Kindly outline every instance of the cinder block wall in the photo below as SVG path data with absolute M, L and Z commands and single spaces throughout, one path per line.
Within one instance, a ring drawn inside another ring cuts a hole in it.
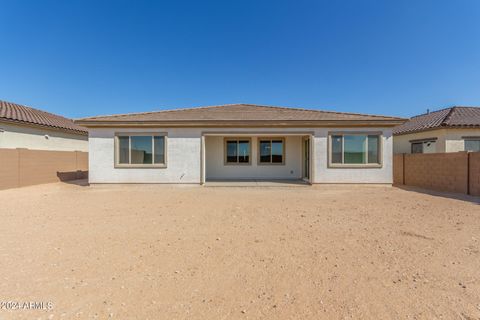
M 467 193 L 467 153 L 459 153 L 417 154 L 409 154 L 405 155 L 405 179 L 404 184 L 418 186 L 424 188 L 435 190 L 462 193 Z
M 19 153 L 17 149 L 0 149 L 0 189 L 12 188 L 18 186 L 19 179 L 18 175 L 19 171 Z
M 394 184 L 401 184 L 421 187 L 427 189 L 475 195 L 480 195 L 480 153 L 455 152 L 457 153 L 412 154 L 399 154 L 394 156 L 393 168 L 394 178 Z
M 77 179 L 87 177 L 88 165 L 88 153 L 77 151 L 51 151 L 23 149 L 0 149 L 0 189 L 5 189 L 45 183 Z
M 403 173 L 404 169 L 403 164 L 403 158 L 404 158 L 403 154 L 395 154 L 393 157 L 393 183 L 396 184 L 404 184 L 403 177 Z
M 470 167 L 470 194 L 480 196 L 480 152 L 476 152 L 474 153 L 470 153 L 470 161 L 469 159 Z

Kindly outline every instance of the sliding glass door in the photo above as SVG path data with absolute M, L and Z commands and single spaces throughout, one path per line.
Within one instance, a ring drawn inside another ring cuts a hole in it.
M 311 179 L 310 178 L 310 139 L 310 137 L 303 138 L 303 158 L 303 178 L 307 180 Z

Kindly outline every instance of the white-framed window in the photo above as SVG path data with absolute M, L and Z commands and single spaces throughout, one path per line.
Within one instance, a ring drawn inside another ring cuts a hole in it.
M 165 133 L 117 133 L 115 136 L 115 167 L 166 167 L 167 159 L 166 144 L 167 146 L 167 137 Z
M 381 167 L 382 163 L 382 137 L 381 133 L 375 132 L 366 132 L 362 133 L 348 132 L 335 132 L 329 134 L 329 148 L 328 152 L 329 156 L 329 167 Z
M 263 165 L 285 165 L 285 138 L 281 137 L 271 138 L 266 138 L 260 137 L 262 138 L 258 138 L 258 164 Z
M 224 145 L 224 163 L 227 165 L 250 165 L 251 161 L 251 138 L 225 138 Z
M 465 151 L 474 152 L 480 152 L 480 137 L 465 137 L 464 140 L 464 149 Z

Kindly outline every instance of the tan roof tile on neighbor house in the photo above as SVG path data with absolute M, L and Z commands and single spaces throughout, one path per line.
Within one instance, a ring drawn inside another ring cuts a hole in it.
M 0 121 L 4 121 L 20 123 L 37 125 L 49 127 L 55 129 L 60 129 L 69 131 L 73 131 L 77 133 L 86 134 L 88 130 L 76 124 L 70 119 L 57 115 L 22 105 L 17 104 L 0 100 Z
M 394 128 L 393 133 L 397 135 L 442 128 L 469 127 L 475 128 L 476 127 L 480 127 L 480 107 L 475 107 L 455 106 L 424 114 L 413 117 L 405 123 Z
M 124 114 L 91 117 L 76 120 L 76 122 L 85 125 L 94 125 L 97 123 L 130 123 L 149 122 L 147 123 L 162 122 L 172 123 L 179 122 L 257 122 L 291 122 L 300 121 L 311 122 L 346 121 L 387 122 L 389 121 L 401 123 L 406 119 L 395 117 L 327 111 L 314 110 L 295 108 L 246 104 L 232 104 L 225 105 L 202 107 L 184 109 L 164 110 L 151 112 Z

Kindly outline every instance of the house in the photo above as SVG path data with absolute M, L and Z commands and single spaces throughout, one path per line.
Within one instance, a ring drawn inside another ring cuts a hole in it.
M 480 151 L 480 107 L 468 107 L 456 106 L 416 116 L 403 124 L 398 126 L 393 129 L 394 139 L 394 153 L 437 153 L 467 151 Z
M 201 183 L 217 180 L 265 179 L 269 180 L 278 179 L 306 180 L 311 183 L 392 183 L 392 128 L 404 122 L 402 118 L 382 116 L 243 104 L 233 104 L 205 107 L 92 117 L 76 120 L 77 124 L 89 128 L 89 183 Z
M 88 153 L 88 133 L 86 129 L 75 124 L 72 120 L 40 110 L 10 102 L 0 101 L 0 189 L 14 188 L 37 184 L 85 178 L 88 173 Z
M 0 149 L 24 148 L 35 150 L 64 151 L 88 151 L 88 134 L 86 129 L 77 125 L 70 119 L 26 106 L 0 100 Z

